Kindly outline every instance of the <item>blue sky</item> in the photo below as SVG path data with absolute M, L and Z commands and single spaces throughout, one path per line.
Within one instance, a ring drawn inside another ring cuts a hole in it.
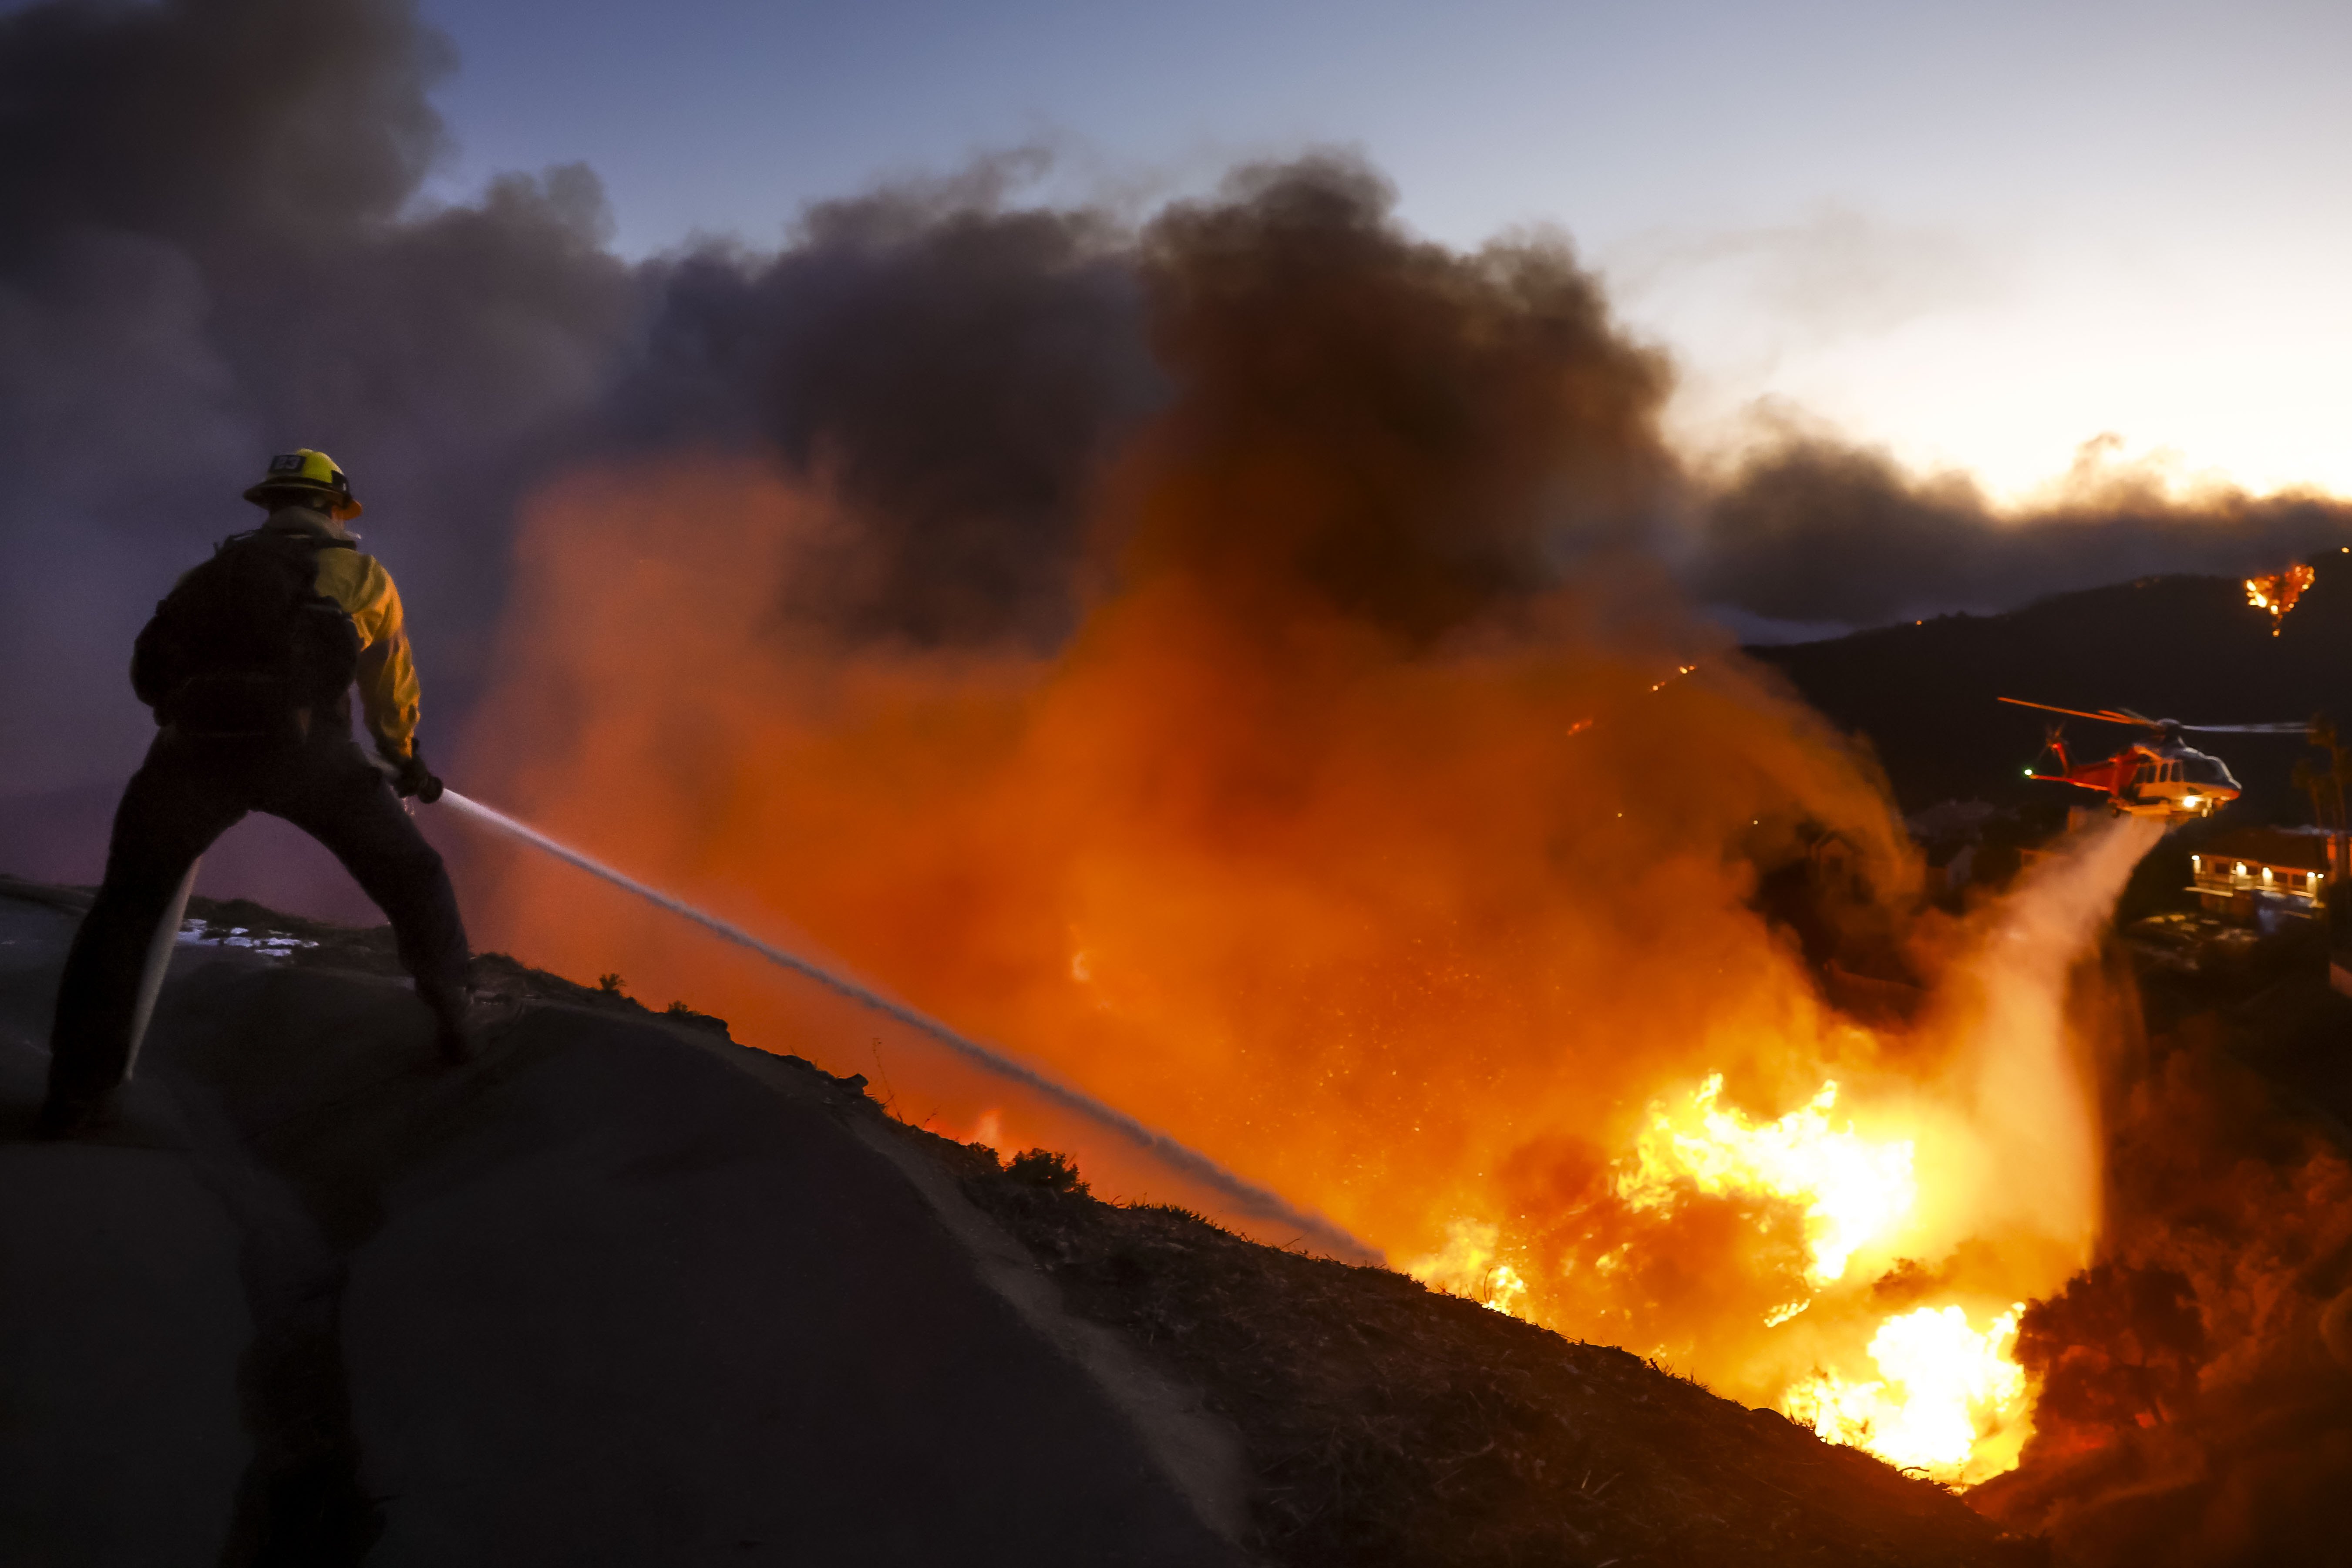
M 1043 144 L 1057 156 L 1037 195 L 1148 205 L 1210 184 L 1234 162 L 1332 144 L 1360 148 L 1398 183 L 1409 223 L 1463 246 L 1531 222 L 1560 226 L 1607 276 L 1629 321 L 1673 350 L 1685 373 L 1676 428 L 1694 451 L 1730 450 L 1762 422 L 1821 421 L 1927 467 L 1957 466 L 2018 497 L 2063 473 L 2083 441 L 2113 431 L 2126 459 L 2158 461 L 2184 484 L 2204 476 L 2351 491 L 2352 223 L 2345 189 L 2352 137 L 2352 5 L 1733 4 L 1687 0 L 1642 5 L 1299 4 L 753 4 L 751 0 L 434 1 L 425 13 L 456 40 L 463 65 L 437 96 L 460 146 L 440 185 L 462 195 L 492 172 L 585 159 L 607 182 L 625 251 L 644 255 L 708 231 L 772 244 L 802 205 L 895 176 L 950 172 L 978 153 Z

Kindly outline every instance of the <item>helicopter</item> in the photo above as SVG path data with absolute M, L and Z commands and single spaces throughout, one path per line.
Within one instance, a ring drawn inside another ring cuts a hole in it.
M 2112 757 L 2077 764 L 2069 758 L 2057 724 L 2049 729 L 2045 750 L 2057 757 L 2059 772 L 2047 773 L 2026 768 L 2027 778 L 2063 783 L 2105 794 L 2112 815 L 2153 817 L 2172 824 L 2203 818 L 2239 796 L 2242 788 L 2221 759 L 2188 746 L 2183 733 L 2308 734 L 2310 725 L 2301 722 L 2234 725 L 2190 725 L 2168 719 L 2152 719 L 2125 708 L 2086 711 L 2002 697 L 2000 702 L 2149 731 L 2148 738 L 2133 742 Z

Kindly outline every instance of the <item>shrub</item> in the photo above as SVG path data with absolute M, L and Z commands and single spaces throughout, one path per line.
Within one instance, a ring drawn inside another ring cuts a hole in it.
M 1076 1166 L 1066 1155 L 1040 1148 L 1033 1148 L 1014 1155 L 1006 1169 L 1011 1177 L 1024 1184 L 1056 1192 L 1083 1195 L 1089 1192 L 1088 1184 L 1081 1179 Z

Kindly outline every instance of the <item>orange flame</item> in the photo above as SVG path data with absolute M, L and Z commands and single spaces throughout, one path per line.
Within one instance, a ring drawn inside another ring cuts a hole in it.
M 1805 1214 L 1809 1280 L 1825 1286 L 1842 1278 L 1853 1253 L 1910 1211 L 1916 1199 L 1911 1140 L 1870 1143 L 1847 1129 L 1832 1131 L 1827 1115 L 1836 1103 L 1837 1085 L 1832 1081 L 1807 1105 L 1761 1127 L 1737 1110 L 1718 1108 L 1723 1077 L 1715 1073 L 1692 1095 L 1689 1111 L 1677 1116 L 1653 1106 L 1651 1125 L 1641 1133 L 1632 1167 L 1619 1175 L 1618 1193 L 1637 1212 L 1672 1203 L 1678 1183 L 1711 1195 L 1739 1188 L 1798 1203 Z
M 1959 1306 L 1926 1307 L 1887 1319 L 1869 1344 L 1869 1354 L 1882 1374 L 1878 1380 L 1851 1383 L 1831 1372 L 1815 1375 L 1790 1389 L 1782 1401 L 1783 1411 L 1826 1439 L 1864 1447 L 1898 1466 L 1921 1469 L 1936 1479 L 1970 1483 L 2014 1467 L 2022 1441 L 2026 1388 L 2024 1373 L 2011 1358 L 2022 1302 L 1997 1315 L 1980 1333 Z M 2005 1436 L 2012 1440 L 1996 1445 L 1984 1440 Z
M 1498 1226 L 1475 1220 L 1456 1220 L 1448 1226 L 1445 1244 L 1437 1251 L 1403 1265 L 1403 1271 L 1432 1288 L 1472 1299 L 1495 1310 L 1517 1317 L 1528 1290 L 1527 1282 L 1513 1265 L 1501 1259 Z
M 2244 584 L 2250 606 L 2268 611 L 2273 622 L 2273 636 L 2280 635 L 2284 617 L 2294 609 L 2303 593 L 2315 582 L 2315 573 L 2308 564 L 2295 563 L 2277 574 L 2251 577 Z

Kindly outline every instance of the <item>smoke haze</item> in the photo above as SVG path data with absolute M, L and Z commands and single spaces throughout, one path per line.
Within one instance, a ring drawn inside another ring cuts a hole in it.
M 817 208 L 785 251 L 763 256 L 724 245 L 635 268 L 608 255 L 602 189 L 583 166 L 499 178 L 473 204 L 433 208 L 418 194 L 445 141 L 425 93 L 453 59 L 401 0 L 190 0 L 127 8 L 66 2 L 19 9 L 0 25 L 0 195 L 10 213 L 0 263 L 0 663 L 16 674 L 0 699 L 0 853 L 24 871 L 94 878 L 108 810 L 151 727 L 121 679 L 131 636 L 178 572 L 255 514 L 236 498 L 268 451 L 312 443 L 337 454 L 371 508 L 362 528 L 402 580 L 427 694 L 426 743 L 446 752 L 477 691 L 504 593 L 517 498 L 588 449 L 765 450 L 833 476 L 857 545 L 804 565 L 794 592 L 862 631 L 921 638 L 1056 636 L 1068 626 L 1076 488 L 1109 431 L 1158 392 L 1117 237 L 1093 215 L 998 212 L 1005 170 Z M 352 909 L 332 869 L 238 862 L 234 838 L 210 875 L 253 876 L 285 901 Z
M 1154 321 L 1142 306 L 1179 228 L 1213 245 L 1216 211 L 1169 216 L 1148 236 L 1104 212 L 1019 207 L 1034 159 L 1019 155 L 811 208 L 778 248 L 717 240 L 636 265 L 610 255 L 602 188 L 583 165 L 500 176 L 470 203 L 436 206 L 420 195 L 447 141 L 428 96 L 455 55 L 403 0 L 173 0 L 137 7 L 52 0 L 0 17 L 0 576 L 1 855 L 27 871 L 94 877 L 105 815 L 148 730 L 120 676 L 131 635 L 176 572 L 253 515 L 236 497 L 268 450 L 314 443 L 338 455 L 371 507 L 367 532 L 404 583 L 427 688 L 426 744 L 446 750 L 488 679 L 520 499 L 586 460 L 692 452 L 768 462 L 831 497 L 830 542 L 809 542 L 775 591 L 777 615 L 866 640 L 1050 649 L 1076 625 L 1093 577 L 1124 549 L 1087 499 L 1109 457 L 1159 408 L 1191 347 L 1167 334 L 1189 307 L 1170 297 Z M 1961 487 L 1913 480 L 1873 456 L 1810 437 L 1762 454 L 1721 483 L 1688 474 L 1652 432 L 1671 370 L 1654 352 L 1611 339 L 1595 383 L 1480 409 L 1375 363 L 1391 414 L 1458 429 L 1505 406 L 1609 440 L 1552 465 L 1540 494 L 1507 469 L 1457 478 L 1464 526 L 1435 547 L 1391 521 L 1377 552 L 1320 567 L 1331 594 L 1375 596 L 1397 630 L 1432 636 L 1496 594 L 1523 592 L 1598 550 L 1647 550 L 1708 600 L 1776 620 L 1853 623 L 2008 604 L 2063 586 L 2166 569 L 2242 571 L 2346 534 L 2344 510 L 2327 502 L 2240 498 L 2071 506 L 2023 521 L 1996 517 Z M 1565 253 L 1534 244 L 1492 249 L 1475 266 L 1527 297 L 1520 342 L 1481 342 L 1476 374 L 1538 375 L 1558 344 L 1609 336 L 1606 301 L 1559 281 Z M 1286 398 L 1275 349 L 1292 324 L 1258 318 L 1257 396 Z M 1429 475 L 1361 473 L 1398 518 L 1419 510 Z M 1379 193 L 1377 174 L 1331 163 L 1313 201 L 1349 182 Z M 314 903 L 338 878 L 257 888 Z M 1398 267 L 1440 274 L 1459 259 L 1426 247 Z M 1494 447 L 1506 468 L 1540 444 L 1532 427 Z M 1374 311 L 1394 299 L 1375 292 L 1314 310 Z
M 652 305 L 646 342 L 597 420 L 597 452 L 758 452 L 824 482 L 841 508 L 842 537 L 797 564 L 780 610 L 864 638 L 954 646 L 1003 640 L 1049 647 L 1071 626 L 1084 489 L 1118 439 L 1162 396 L 1162 375 L 1147 350 L 1129 237 L 1099 214 L 1003 210 L 1004 196 L 1035 159 L 985 160 L 957 178 L 813 207 L 786 248 L 772 255 L 717 247 L 649 264 L 642 274 Z
M 189 0 L 159 5 L 35 5 L 0 18 L 0 659 L 13 675 L 0 701 L 0 791 L 7 795 L 5 852 L 24 869 L 93 878 L 110 799 L 151 730 L 145 712 L 122 698 L 127 642 L 177 573 L 255 514 L 236 498 L 267 451 L 311 443 L 338 453 L 391 527 L 384 539 L 413 606 L 429 691 L 463 702 L 502 592 L 502 521 L 528 475 L 530 452 L 589 405 L 629 324 L 630 278 L 602 248 L 603 197 L 584 168 L 500 179 L 472 206 L 425 211 L 414 198 L 443 141 L 425 91 L 452 63 L 446 47 L 398 0 Z
M 1087 490 L 1079 620 L 1055 647 L 876 638 L 779 597 L 805 559 L 833 552 L 856 504 L 826 479 L 774 458 L 636 458 L 575 473 L 533 500 L 517 552 L 528 563 L 467 773 L 568 841 L 626 847 L 625 867 L 999 1041 L 1451 1284 L 1465 1238 L 1524 1275 L 1527 1311 L 1570 1331 L 1625 1338 L 1762 1402 L 1813 1363 L 1845 1367 L 1884 1309 L 1870 1286 L 1911 1245 L 1980 1319 L 2081 1268 L 2096 1226 L 2095 1130 L 2060 998 L 2133 847 L 2126 834 L 2081 876 L 1918 945 L 1924 980 L 2005 965 L 2007 932 L 2030 928 L 2040 963 L 2011 984 L 1961 980 L 1915 1033 L 1882 1036 L 1830 1005 L 1800 946 L 1758 910 L 1763 882 L 1784 872 L 1896 943 L 1919 874 L 1870 763 L 1683 607 L 1640 536 L 1680 481 L 1655 432 L 1663 367 L 1610 327 L 1595 287 L 1561 247 L 1516 243 L 1461 256 L 1403 234 L 1381 181 L 1327 159 L 1240 172 L 1215 197 L 1171 208 L 1139 237 L 1144 308 L 1168 392 Z M 955 1132 L 1067 1148 L 1104 1186 L 1241 1215 L 1087 1128 L 772 975 L 564 868 L 483 847 L 475 907 L 493 941 L 574 973 L 625 952 L 640 994 L 721 1013 L 748 1036 L 868 1074 L 908 1118 Z M 1876 1242 L 1796 1328 L 1774 1335 L 1775 1310 L 1814 1299 L 1804 1205 L 1748 1189 L 1628 1197 L 1620 1156 L 1646 1121 L 1714 1072 L 1742 1111 L 1769 1121 L 1842 1084 L 1843 1113 L 1881 1139 L 1924 1122 L 1922 1169 L 1947 1180 L 1916 1226 Z M 2046 1101 L 2038 1120 L 2005 1116 L 2011 1092 Z M 2026 1160 L 2042 1173 L 2027 1203 L 2012 1189 Z
M 2214 488 L 2180 499 L 2152 471 L 2107 466 L 2108 438 L 2088 443 L 2055 498 L 2012 515 L 1997 513 L 1966 478 L 1907 476 L 1885 456 L 1818 436 L 1793 434 L 1748 458 L 1708 499 L 1688 582 L 1700 597 L 1785 623 L 1863 626 L 1955 611 L 1998 612 L 2053 593 L 2175 572 L 2242 577 L 2336 549 L 2352 538 L 2352 506 L 2316 495 L 2257 497 Z
M 1465 253 L 1405 233 L 1379 172 L 1336 154 L 1254 167 L 1145 219 L 1023 205 L 1024 156 L 813 206 L 775 247 L 718 239 L 638 263 L 612 255 L 602 190 L 582 165 L 504 176 L 462 205 L 421 198 L 446 138 L 427 96 L 452 56 L 401 0 L 51 0 L 0 20 L 0 866 L 80 881 L 98 875 L 105 815 L 150 730 L 122 676 L 132 634 L 176 573 L 255 515 L 236 498 L 271 449 L 323 446 L 355 477 L 370 544 L 400 576 L 424 672 L 426 749 L 459 784 L 773 939 L 831 959 L 1192 1143 L 1454 1284 L 1510 1260 L 1538 1317 L 1665 1354 L 1760 1401 L 1811 1367 L 1870 1376 L 1853 1353 L 1898 1288 L 1991 1312 L 2064 1287 L 2102 1225 L 2095 1120 L 2081 966 L 2136 845 L 2126 827 L 2004 907 L 1917 917 L 1920 872 L 1875 768 L 1694 605 L 1785 622 L 1874 623 L 2162 571 L 2246 572 L 2352 539 L 2352 510 L 2325 499 L 2176 493 L 2095 460 L 2025 516 L 1816 433 L 1790 434 L 1720 475 L 1686 463 L 1660 435 L 1673 366 L 1625 331 L 1565 240 L 1519 237 Z M 1105 1189 L 1211 1204 L 986 1080 L 551 866 L 452 842 L 482 943 L 585 975 L 623 963 L 637 993 L 726 1015 L 742 1037 L 870 1076 L 909 1121 L 1075 1150 Z M 1786 1195 L 1675 1185 L 1671 1203 L 1628 1197 L 1622 1154 L 1711 1073 L 1751 1123 L 1794 1113 L 1833 1079 L 1861 1135 L 1918 1138 L 1943 1205 L 1823 1288 L 1807 1279 L 1811 1218 Z M 208 889 L 361 915 L 338 871 L 250 828 L 211 865 Z M 2171 1192 L 2134 1199 L 2111 1262 L 2231 1289 L 2229 1259 L 2179 1255 Z M 2262 1193 L 2335 1192 L 2342 1175 L 2313 1155 Z M 2151 1086 L 2126 1129 L 2189 1113 Z M 1897 1026 L 1851 1003 L 1868 986 L 1912 1009 Z

